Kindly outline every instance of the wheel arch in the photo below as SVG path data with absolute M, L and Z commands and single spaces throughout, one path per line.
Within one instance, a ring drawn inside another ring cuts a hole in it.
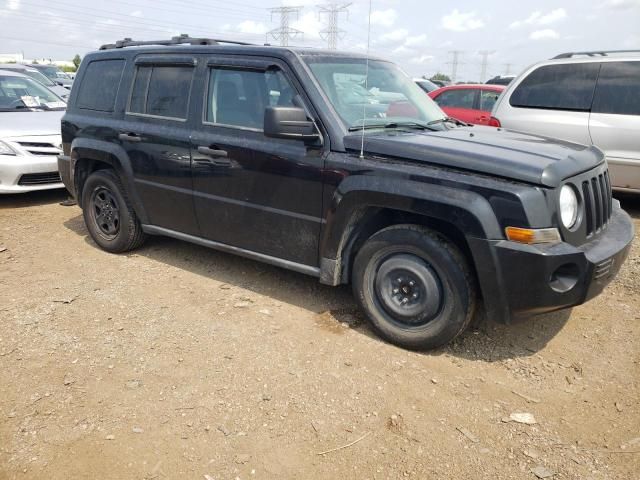
M 71 173 L 74 183 L 75 195 L 79 205 L 82 205 L 82 191 L 87 178 L 95 171 L 108 168 L 114 170 L 118 176 L 128 197 L 131 201 L 135 211 L 142 223 L 148 223 L 146 214 L 134 184 L 132 166 L 124 149 L 120 146 L 111 142 L 82 138 L 75 138 L 71 146 Z

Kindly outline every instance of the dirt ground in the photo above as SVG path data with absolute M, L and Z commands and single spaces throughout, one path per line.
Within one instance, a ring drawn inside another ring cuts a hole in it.
M 0 198 L 0 251 L 0 297 L 0 479 L 339 479 L 537 479 L 640 479 L 640 234 L 619 278 L 599 297 L 582 307 L 510 326 L 487 324 L 469 331 L 449 347 L 427 353 L 407 352 L 375 338 L 356 310 L 348 288 L 325 288 L 312 278 L 170 239 L 152 238 L 140 251 L 127 255 L 110 255 L 98 249 L 89 239 L 78 208 L 57 205 L 65 196 L 62 191 Z M 624 198 L 623 202 L 640 230 L 640 199 Z M 524 424 L 509 419 L 513 413 L 532 413 L 536 424 Z

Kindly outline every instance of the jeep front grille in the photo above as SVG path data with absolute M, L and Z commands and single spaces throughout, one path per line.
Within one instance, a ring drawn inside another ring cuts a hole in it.
M 591 237 L 594 233 L 598 233 L 602 228 L 606 226 L 611 216 L 612 210 L 612 193 L 608 170 L 582 182 L 582 190 L 584 201 L 584 210 L 586 225 L 586 230 L 587 238 Z

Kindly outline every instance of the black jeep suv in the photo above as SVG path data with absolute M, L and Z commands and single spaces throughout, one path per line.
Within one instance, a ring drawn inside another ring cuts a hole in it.
M 575 306 L 599 294 L 618 272 L 634 235 L 631 220 L 612 197 L 607 165 L 601 150 L 511 131 L 463 124 L 447 117 L 397 66 L 384 60 L 348 53 L 237 44 L 213 40 L 179 37 L 167 42 L 119 42 L 84 57 L 62 124 L 64 155 L 58 159 L 64 183 L 81 205 L 88 231 L 98 245 L 109 252 L 125 252 L 141 245 L 147 234 L 170 236 L 312 275 L 327 285 L 352 284 L 355 296 L 376 330 L 387 340 L 408 348 L 433 348 L 454 339 L 469 323 L 481 299 L 488 316 L 498 321 Z

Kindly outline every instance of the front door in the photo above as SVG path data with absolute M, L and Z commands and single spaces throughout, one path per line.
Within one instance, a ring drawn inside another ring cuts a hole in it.
M 263 132 L 264 111 L 267 106 L 290 106 L 302 104 L 293 78 L 284 66 L 273 60 L 242 60 L 219 57 L 209 59 L 205 76 L 205 99 L 202 114 L 192 137 L 193 178 L 195 211 L 203 237 L 227 245 L 309 266 L 318 266 L 318 247 L 321 223 L 323 150 L 320 144 L 308 145 L 301 141 L 267 138 Z
M 605 152 L 609 164 L 611 180 L 614 187 L 640 190 L 640 61 L 628 61 L 626 62 L 603 62 L 597 84 L 589 121 L 589 132 L 593 143 Z

